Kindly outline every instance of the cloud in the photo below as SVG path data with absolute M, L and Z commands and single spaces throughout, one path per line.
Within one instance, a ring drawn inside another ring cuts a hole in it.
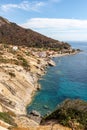
M 29 28 L 27 27 L 36 28 L 58 28 L 60 30 L 67 30 L 76 29 L 74 30 L 79 29 L 87 29 L 87 20 L 83 20 L 71 19 L 63 19 L 49 18 L 31 18 L 33 19 L 30 19 L 25 23 L 21 25 L 25 27 Z
M 61 40 L 87 40 L 87 35 L 86 37 L 87 31 L 87 20 L 71 19 L 63 19 L 47 18 L 34 18 L 30 19 L 25 23 L 21 25 L 22 27 L 34 29 L 34 30 L 39 32 L 45 35 Z
M 36 2 L 22 1 L 21 3 L 17 4 L 5 4 L 0 6 L 1 10 L 5 12 L 6 12 L 12 9 L 21 9 L 27 11 L 38 11 L 40 7 L 44 6 L 46 4 L 43 2 L 37 2 L 36 0 Z
M 37 0 L 30 2 L 32 1 L 25 0 L 20 3 L 15 4 L 17 3 L 13 4 L 13 3 L 4 4 L 0 5 L 0 9 L 2 12 L 6 12 L 11 11 L 14 9 L 19 9 L 27 11 L 37 11 L 38 12 L 41 7 L 45 7 L 46 6 L 47 8 L 50 3 L 58 3 L 63 0 L 48 0 L 43 2 L 43 0 Z
M 51 2 L 57 3 L 61 1 L 62 0 L 48 0 Z

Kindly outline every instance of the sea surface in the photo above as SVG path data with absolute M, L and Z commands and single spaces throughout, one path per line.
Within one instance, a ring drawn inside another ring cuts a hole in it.
M 49 67 L 48 66 L 46 75 L 43 76 L 39 81 L 42 87 L 40 91 L 36 93 L 36 94 L 33 99 L 32 103 L 28 106 L 27 111 L 30 112 L 31 110 L 35 110 L 39 112 L 43 115 L 47 114 L 49 112 L 53 111 L 58 105 L 59 104 L 63 101 L 68 98 L 73 99 L 81 99 L 87 101 L 87 42 L 69 42 L 72 46 L 74 48 L 79 48 L 83 51 L 75 55 L 66 56 L 54 58 L 52 59 L 56 62 L 56 66 L 52 67 Z

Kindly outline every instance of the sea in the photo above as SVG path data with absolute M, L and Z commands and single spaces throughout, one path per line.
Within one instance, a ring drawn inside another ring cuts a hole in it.
M 78 53 L 78 54 L 66 56 L 53 58 L 56 64 L 56 66 L 52 67 L 48 67 L 47 69 L 47 73 L 43 76 L 41 78 L 38 82 L 41 84 L 41 90 L 37 92 L 36 92 L 35 96 L 34 96 L 32 101 L 27 108 L 27 109 L 28 114 L 30 111 L 35 110 L 39 112 L 42 116 L 47 114 L 48 113 L 49 113 L 56 109 L 58 105 L 64 101 L 66 99 L 80 99 L 86 101 L 87 101 L 87 42 L 69 42 L 74 49 L 78 48 L 82 50 L 82 52 Z

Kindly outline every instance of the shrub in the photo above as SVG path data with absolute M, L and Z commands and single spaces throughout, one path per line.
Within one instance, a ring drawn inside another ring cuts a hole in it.
M 0 120 L 2 120 L 7 123 L 11 125 L 17 126 L 16 125 L 14 122 L 14 120 L 8 113 L 4 112 L 0 112 Z
M 54 112 L 51 113 L 51 114 L 44 117 L 43 116 L 42 123 L 43 123 L 48 120 L 55 119 L 61 124 L 67 126 L 71 127 L 71 125 L 72 124 L 77 123 L 81 124 L 78 126 L 83 126 L 84 130 L 87 126 L 87 102 L 79 100 L 66 100 L 61 104 L 60 105 Z M 69 123 L 71 122 L 71 124 Z
M 29 66 L 27 60 L 23 57 L 20 55 L 19 56 L 18 54 L 17 59 L 20 60 L 20 64 L 26 69 L 28 69 Z
M 9 75 L 12 77 L 16 77 L 15 73 L 11 72 L 9 72 Z
M 0 63 L 8 63 L 8 60 L 4 58 L 2 58 L 4 57 L 0 55 Z

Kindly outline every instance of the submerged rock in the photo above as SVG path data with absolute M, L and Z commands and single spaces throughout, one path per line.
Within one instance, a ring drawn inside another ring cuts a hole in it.
M 34 110 L 33 109 L 30 113 L 30 115 L 41 117 L 40 113 L 38 111 Z
M 33 110 L 29 113 L 28 117 L 38 123 L 40 123 L 42 119 L 41 115 L 40 114 L 40 113 L 35 110 Z
M 39 84 L 38 83 L 37 88 L 38 91 L 41 90 L 41 85 Z
M 46 105 L 43 106 L 44 109 L 48 109 L 48 106 Z

